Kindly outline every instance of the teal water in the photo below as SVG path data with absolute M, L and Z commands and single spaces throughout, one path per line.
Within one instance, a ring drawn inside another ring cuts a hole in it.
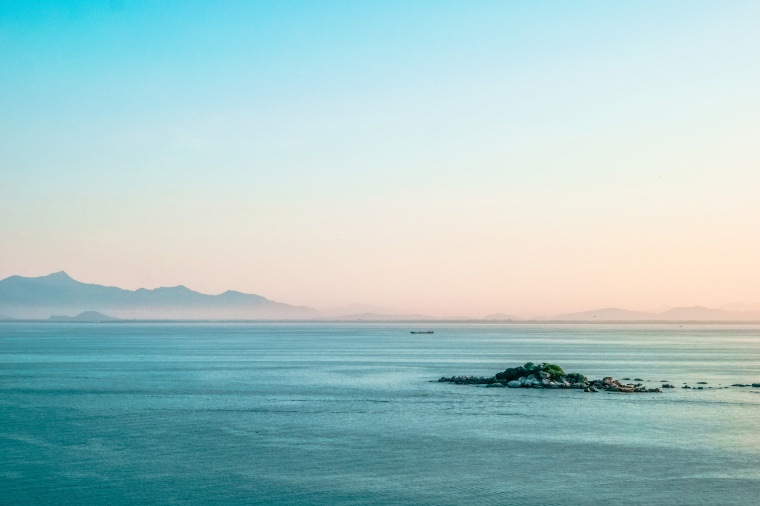
M 709 387 L 760 381 L 760 326 L 433 325 L 434 335 L 409 335 L 410 325 L 298 324 L 55 324 L 0 323 L 0 504 L 648 504 L 754 504 L 760 495 L 760 388 L 686 390 L 679 388 L 659 394 L 587 394 L 577 391 L 499 389 L 431 382 L 446 374 L 488 375 L 527 361 L 549 361 L 594 377 L 609 375 L 692 385 L 705 380 Z

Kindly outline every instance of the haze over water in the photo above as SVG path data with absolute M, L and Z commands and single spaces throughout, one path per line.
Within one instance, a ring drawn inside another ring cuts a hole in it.
M 760 326 L 530 325 L 433 325 L 434 335 L 409 335 L 409 324 L 62 324 L 0 323 L 0 503 L 9 504 L 245 503 L 250 504 L 751 504 L 760 495 L 760 441 L 757 437 L 760 388 L 670 390 L 660 394 L 589 394 L 576 390 L 533 390 L 484 388 L 435 382 L 442 375 L 463 374 L 488 375 L 527 361 L 549 361 L 588 375 L 641 378 L 654 385 L 665 379 L 677 386 L 705 381 L 708 387 L 760 381 Z

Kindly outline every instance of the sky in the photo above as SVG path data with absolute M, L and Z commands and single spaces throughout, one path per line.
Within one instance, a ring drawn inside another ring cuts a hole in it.
M 331 1 L 4 1 L 0 1 L 0 279 L 11 275 L 38 276 L 62 270 L 81 281 L 130 288 L 184 285 L 207 294 L 232 289 L 317 308 L 363 303 L 440 316 L 480 316 L 494 312 L 535 317 L 607 306 L 649 311 L 664 307 L 760 301 L 760 2 L 754 1 Z

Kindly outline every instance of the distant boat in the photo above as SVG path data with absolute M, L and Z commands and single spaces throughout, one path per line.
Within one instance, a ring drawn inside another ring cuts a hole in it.
M 434 331 L 430 330 L 426 330 L 428 331 L 411 331 L 411 334 L 434 334 Z

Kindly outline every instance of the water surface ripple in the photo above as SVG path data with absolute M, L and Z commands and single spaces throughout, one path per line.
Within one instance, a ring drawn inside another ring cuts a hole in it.
M 409 335 L 409 324 L 106 324 L 0 323 L 0 504 L 536 504 L 752 504 L 760 497 L 760 388 L 716 388 L 737 383 L 760 382 L 760 327 L 735 325 L 432 325 L 435 335 Z M 594 377 L 606 375 L 645 379 L 654 386 L 664 379 L 677 386 L 705 381 L 707 390 L 676 389 L 656 395 L 590 394 L 574 391 L 498 389 L 430 382 L 446 374 L 488 375 L 525 361 L 549 361 Z

